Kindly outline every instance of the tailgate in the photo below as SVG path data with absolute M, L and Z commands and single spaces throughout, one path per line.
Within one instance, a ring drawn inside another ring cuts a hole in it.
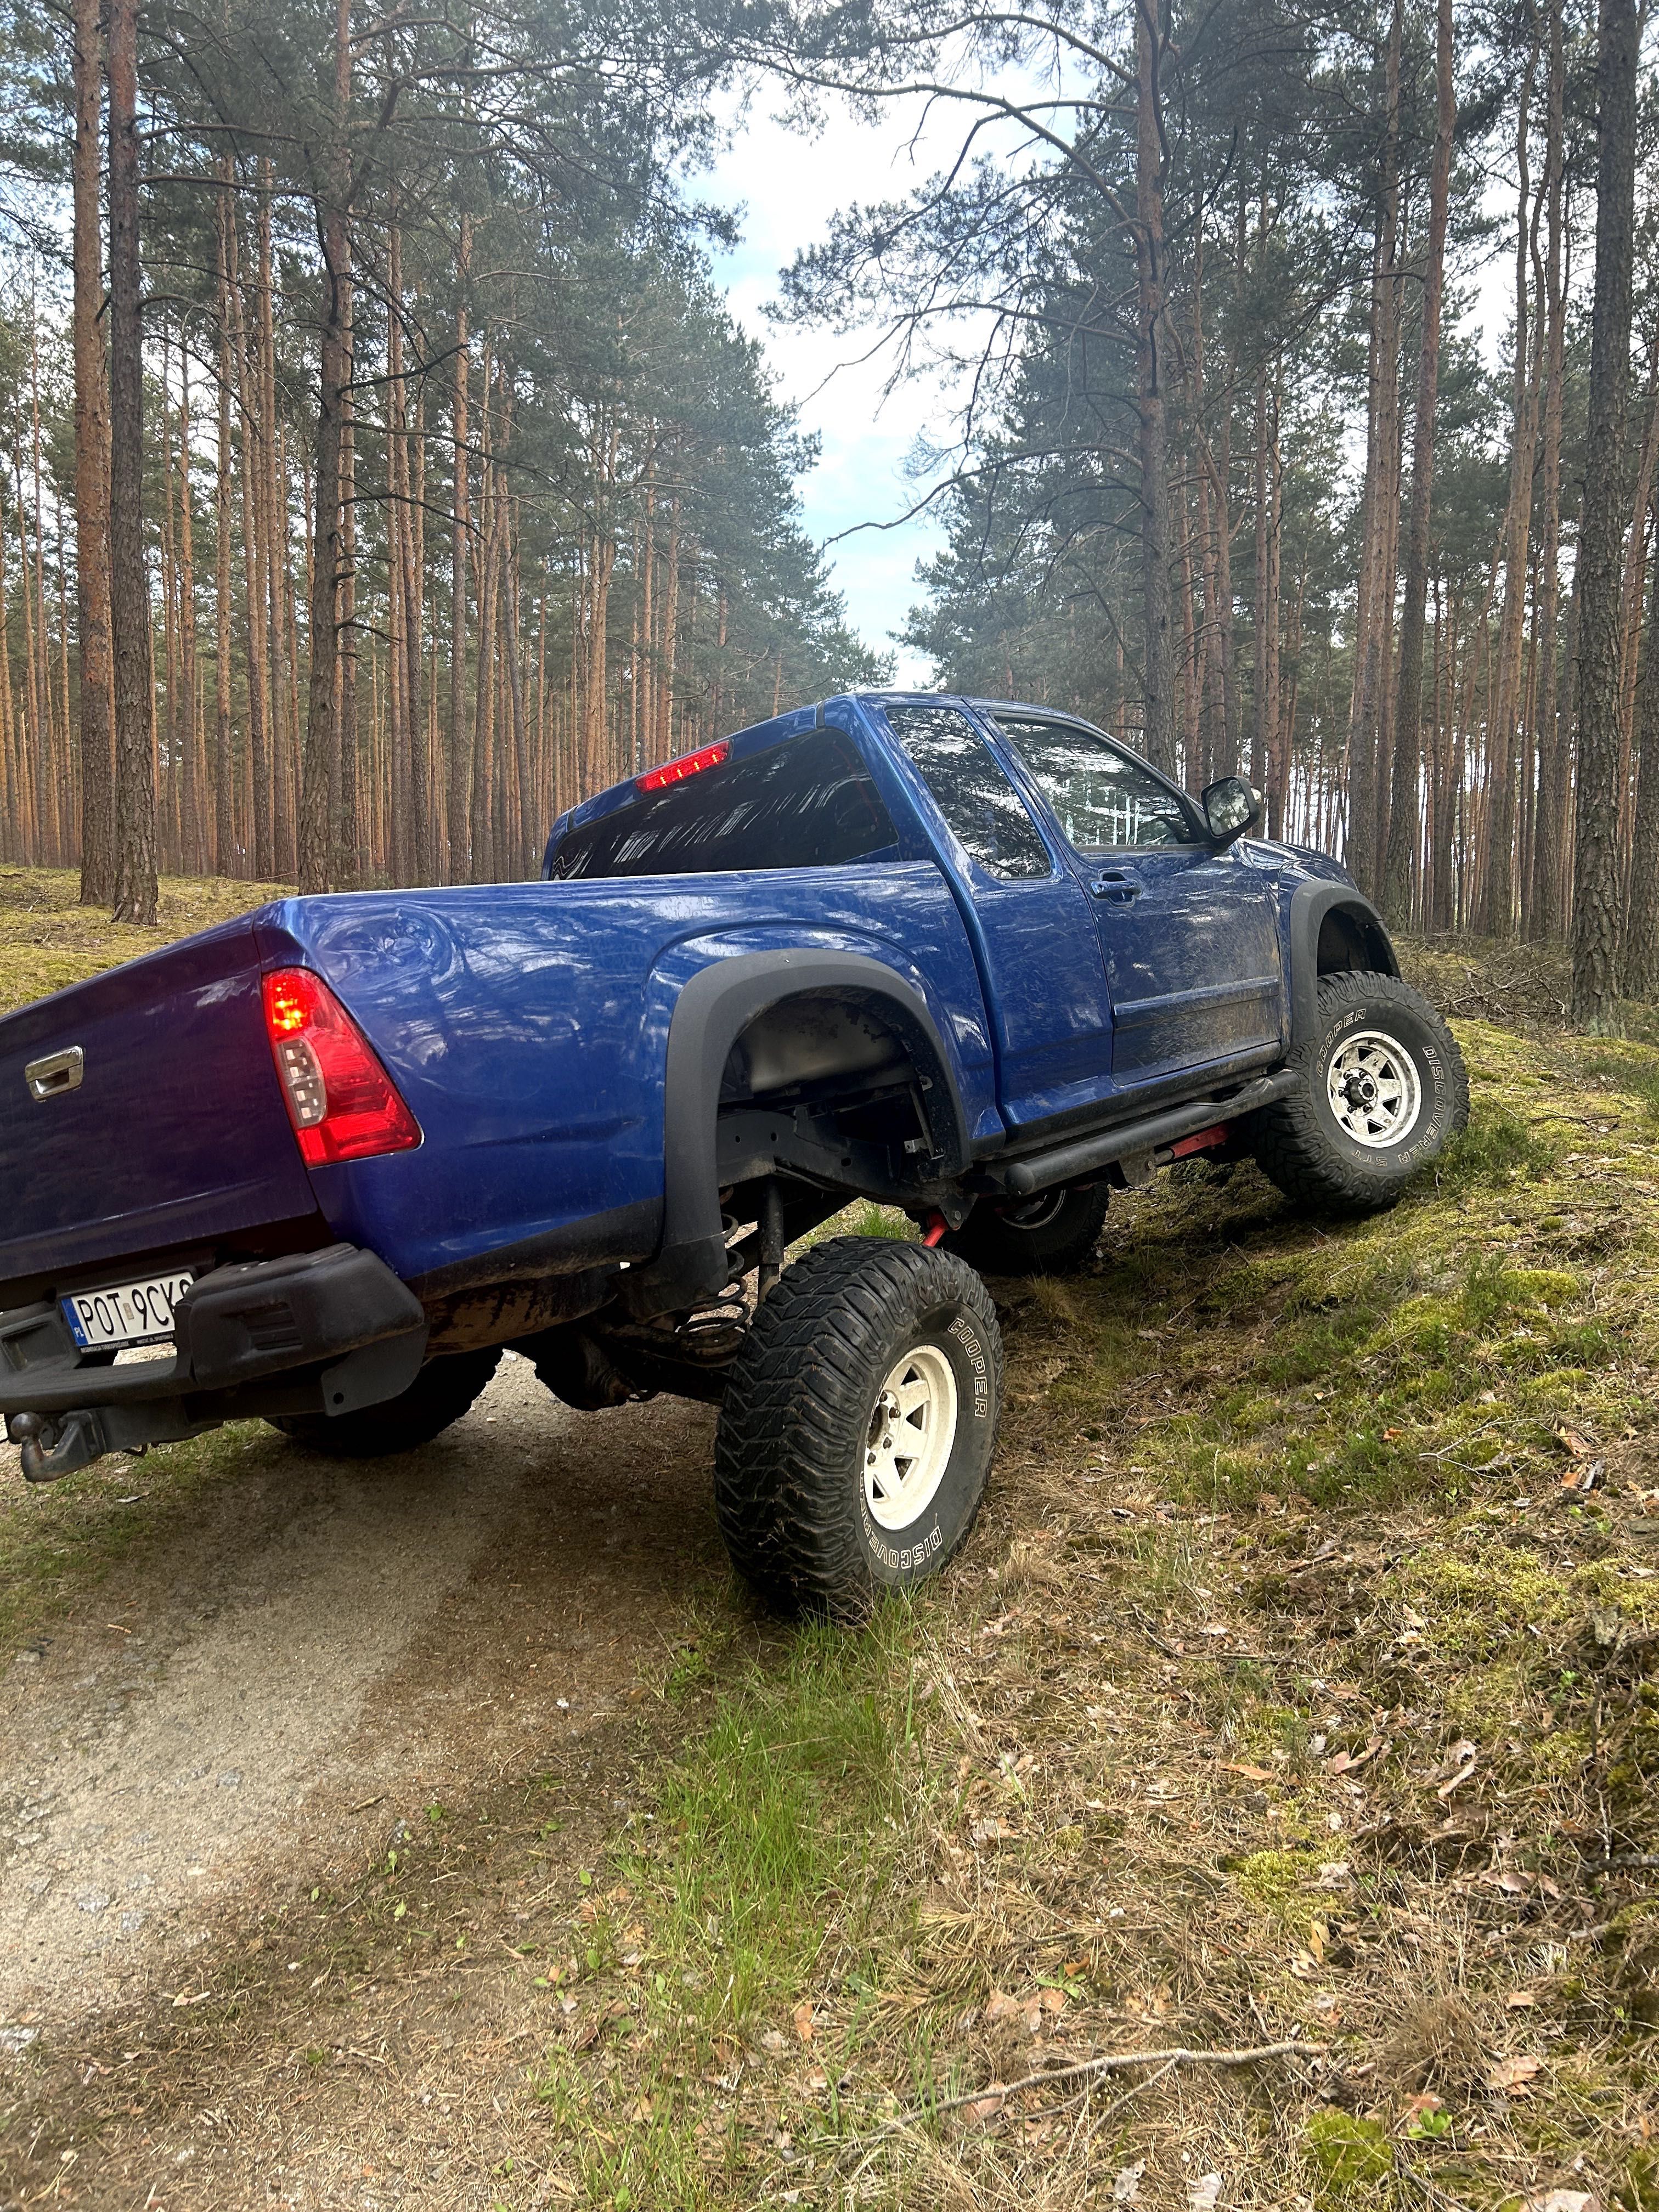
M 241 919 L 76 986 L 0 1019 L 0 1306 L 33 1296 L 59 1274 L 315 1213 L 314 1201 L 282 1099 L 264 1025 L 258 952 L 251 922 Z M 37 1097 L 27 1072 L 46 1063 L 36 1081 L 51 1094 Z

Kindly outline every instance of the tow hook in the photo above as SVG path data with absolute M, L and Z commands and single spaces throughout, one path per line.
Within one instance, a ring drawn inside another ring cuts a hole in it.
M 12 1416 L 8 1425 L 9 1437 L 20 1449 L 21 1473 L 32 1483 L 51 1482 L 83 1468 L 101 1455 L 106 1447 L 100 1425 L 92 1411 L 76 1411 L 55 1423 L 38 1413 L 26 1412 Z
M 936 1248 L 948 1232 L 949 1224 L 942 1212 L 934 1210 L 927 1218 L 925 1231 L 921 1240 L 924 1246 L 929 1249 Z

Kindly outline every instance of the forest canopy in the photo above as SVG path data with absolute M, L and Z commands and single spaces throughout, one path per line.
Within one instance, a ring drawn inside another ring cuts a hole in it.
M 696 207 L 680 178 L 705 138 L 719 71 L 706 47 L 629 10 L 536 5 L 459 17 L 259 3 L 218 11 L 148 9 L 136 24 L 143 349 L 142 505 L 154 707 L 155 855 L 164 866 L 325 884 L 491 878 L 532 870 L 552 816 L 576 796 L 731 725 L 884 672 L 848 628 L 800 521 L 796 483 L 815 456 L 709 278 L 707 246 L 720 220 Z M 66 863 L 113 830 L 110 797 L 83 787 L 84 587 L 77 512 L 108 507 L 76 473 L 110 433 L 87 413 L 109 380 L 101 357 L 76 390 L 75 286 L 94 354 L 104 354 L 108 187 L 99 77 L 107 21 L 19 7 L 8 40 L 0 414 L 5 446 L 0 702 L 6 855 Z M 85 267 L 71 253 L 71 202 L 94 211 Z M 112 890 L 112 862 L 94 861 L 95 897 Z M 316 485 L 340 484 L 332 517 Z

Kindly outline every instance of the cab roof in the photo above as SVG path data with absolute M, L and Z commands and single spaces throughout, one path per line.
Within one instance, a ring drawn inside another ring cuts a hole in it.
M 856 708 L 910 705 L 957 707 L 990 714 L 1012 714 L 1082 723 L 1085 719 L 1064 710 L 1034 703 L 936 690 L 868 690 L 834 696 L 729 734 L 731 757 L 738 760 L 807 732 L 834 718 L 834 709 L 849 704 Z M 565 811 L 554 823 L 549 841 L 550 846 L 569 830 L 600 818 L 635 801 L 640 796 L 635 775 L 623 778 Z

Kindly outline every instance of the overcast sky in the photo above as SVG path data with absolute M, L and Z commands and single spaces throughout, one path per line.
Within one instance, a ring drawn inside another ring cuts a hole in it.
M 821 460 L 801 483 L 805 527 L 821 543 L 852 528 L 827 553 L 853 624 L 871 646 L 896 653 L 900 684 L 929 682 L 929 665 L 890 638 L 919 597 L 915 563 L 942 544 L 942 531 L 927 516 L 893 528 L 854 527 L 894 521 L 918 496 L 902 466 L 920 429 L 943 419 L 936 393 L 912 384 L 883 401 L 884 364 L 855 365 L 869 338 L 778 327 L 763 312 L 796 249 L 823 237 L 835 210 L 851 201 L 902 197 L 935 167 L 946 143 L 941 134 L 910 152 L 910 123 L 896 113 L 874 128 L 837 115 L 817 139 L 807 139 L 773 121 L 758 102 L 712 171 L 691 180 L 696 197 L 742 211 L 742 241 L 734 252 L 714 256 L 714 271 L 742 327 L 764 344 L 783 396 L 799 404 L 802 426 L 822 440 Z

